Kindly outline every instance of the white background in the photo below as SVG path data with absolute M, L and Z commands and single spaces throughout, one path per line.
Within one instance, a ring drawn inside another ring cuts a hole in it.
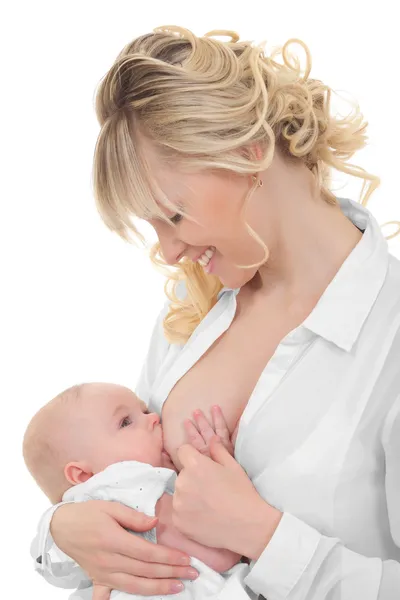
M 380 223 L 400 218 L 398 130 L 398 23 L 388 1 L 361 5 L 356 2 L 234 2 L 159 2 L 82 0 L 19 2 L 15 0 L 2 9 L 1 24 L 1 211 L 0 215 L 1 271 L 1 395 L 2 405 L 1 436 L 2 472 L 1 491 L 2 553 L 1 564 L 2 597 L 24 598 L 56 599 L 66 597 L 68 592 L 49 587 L 33 570 L 28 550 L 39 517 L 49 503 L 26 472 L 20 452 L 24 429 L 35 411 L 62 389 L 77 382 L 99 380 L 135 385 L 154 319 L 163 303 L 163 278 L 151 266 L 143 250 L 125 243 L 106 230 L 95 211 L 91 187 L 92 155 L 98 131 L 93 105 L 95 88 L 122 47 L 133 38 L 160 25 L 179 24 L 201 34 L 216 28 L 235 29 L 243 39 L 267 40 L 267 49 L 284 43 L 289 37 L 300 37 L 308 44 L 314 61 L 311 75 L 358 99 L 369 124 L 370 147 L 356 156 L 354 161 L 382 177 L 382 185 L 367 205 Z M 361 187 L 359 179 L 338 181 L 337 194 L 358 200 Z M 389 242 L 390 251 L 400 258 L 400 237 Z M 347 103 L 341 113 L 349 111 Z

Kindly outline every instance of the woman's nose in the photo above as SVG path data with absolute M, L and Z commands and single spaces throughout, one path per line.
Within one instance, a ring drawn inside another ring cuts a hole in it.
M 175 265 L 180 259 L 186 249 L 186 244 L 181 241 L 176 239 L 173 232 L 168 232 L 161 235 L 158 232 L 158 237 L 161 249 L 162 255 L 168 265 Z

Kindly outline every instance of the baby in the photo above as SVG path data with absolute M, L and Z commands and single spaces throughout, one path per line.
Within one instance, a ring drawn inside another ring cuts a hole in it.
M 114 384 L 90 383 L 69 388 L 45 405 L 30 421 L 24 437 L 23 452 L 26 465 L 39 486 L 52 502 L 99 500 L 118 501 L 150 516 L 158 516 L 157 527 L 143 533 L 134 533 L 150 541 L 179 549 L 191 556 L 191 565 L 199 571 L 199 578 L 187 582 L 184 590 L 175 596 L 184 599 L 216 598 L 226 581 L 220 574 L 234 567 L 242 570 L 248 566 L 240 562 L 240 556 L 228 550 L 206 547 L 182 535 L 172 524 L 172 497 L 177 471 L 163 447 L 163 436 L 159 416 L 148 411 L 146 405 L 129 389 Z M 92 598 L 93 588 L 92 583 L 74 561 L 62 553 L 62 573 L 67 574 L 69 567 L 82 574 L 78 588 L 71 598 L 77 599 Z M 114 591 L 111 597 L 138 599 L 140 597 Z

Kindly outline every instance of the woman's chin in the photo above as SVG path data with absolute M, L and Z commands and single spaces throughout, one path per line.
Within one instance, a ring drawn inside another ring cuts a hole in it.
M 259 268 L 245 269 L 235 266 L 230 259 L 228 259 L 217 250 L 210 262 L 210 272 L 214 275 L 218 277 L 224 287 L 231 289 L 237 289 L 244 286 L 253 279 Z M 246 261 L 240 261 L 245 264 L 253 264 Z
M 229 275 L 221 273 L 218 276 L 223 286 L 230 289 L 236 289 L 240 288 L 244 286 L 254 277 L 255 273 L 251 270 L 241 270 L 241 272 Z

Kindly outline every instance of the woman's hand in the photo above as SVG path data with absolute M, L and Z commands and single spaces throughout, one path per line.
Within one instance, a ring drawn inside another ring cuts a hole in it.
M 173 586 L 177 584 L 183 585 L 178 579 L 194 579 L 189 570 L 190 557 L 181 551 L 150 542 L 125 530 L 125 528 L 140 532 L 147 531 L 156 525 L 158 517 L 150 517 L 116 502 L 93 501 L 66 504 L 58 508 L 54 513 L 51 524 L 51 533 L 57 546 L 77 562 L 97 586 L 96 592 L 98 600 L 108 600 L 106 588 L 119 590 L 127 593 L 156 596 L 176 593 L 181 590 Z
M 256 560 L 269 542 L 283 514 L 263 500 L 240 465 L 229 453 L 216 435 L 210 441 L 210 458 L 197 451 L 193 446 L 186 444 L 178 448 L 178 457 L 183 467 L 177 478 L 173 498 L 173 508 L 172 519 L 174 524 L 181 533 L 201 544 L 208 546 L 227 549 Z
M 211 410 L 212 424 L 209 423 L 203 412 L 199 409 L 194 411 L 193 416 L 195 423 L 189 419 L 184 420 L 184 425 L 189 443 L 201 453 L 210 457 L 210 441 L 216 434 L 220 438 L 222 443 L 230 454 L 234 456 L 234 446 L 231 439 L 230 433 L 221 409 L 219 405 L 214 405 Z
M 105 586 L 94 584 L 93 589 L 92 600 L 109 600 L 111 595 L 112 589 L 109 588 Z
M 173 470 L 177 473 L 178 472 L 170 456 L 167 451 L 164 449 L 162 450 L 161 459 L 161 465 L 163 468 L 167 468 Z

